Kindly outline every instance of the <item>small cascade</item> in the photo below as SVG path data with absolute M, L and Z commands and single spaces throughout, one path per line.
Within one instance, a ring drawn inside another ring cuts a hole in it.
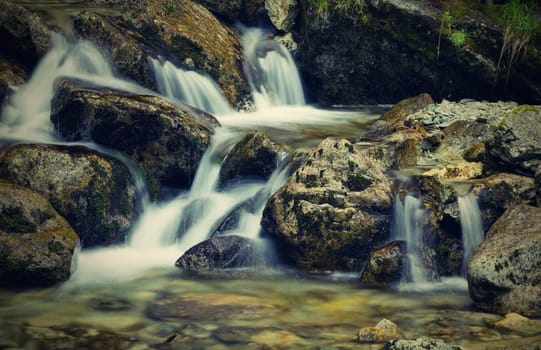
M 461 227 L 463 247 L 463 254 L 462 275 L 465 277 L 468 263 L 474 251 L 484 238 L 484 231 L 483 229 L 480 210 L 476 196 L 471 192 L 466 195 L 458 197 L 459 214 Z
M 245 58 L 244 66 L 244 70 L 252 90 L 253 98 L 258 109 L 281 105 L 291 105 L 302 106 L 306 104 L 301 78 L 295 63 L 289 51 L 280 43 L 267 37 L 261 29 L 251 29 L 246 31 L 243 37 L 244 54 Z
M 218 85 L 210 78 L 194 71 L 186 70 L 177 67 L 168 61 L 151 58 L 150 59 L 158 85 L 159 92 L 165 96 L 183 103 L 200 109 L 214 115 L 223 115 L 231 112 L 231 108 Z
M 55 80 L 59 77 L 89 77 L 93 76 L 106 77 L 114 77 L 109 63 L 97 48 L 89 42 L 82 40 L 74 42 L 68 40 L 60 34 L 53 34 L 52 39 L 52 47 L 37 66 L 30 80 L 25 84 L 16 88 L 15 92 L 10 98 L 2 113 L 2 119 L 0 123 L 0 136 L 8 138 L 47 142 L 55 139 L 52 126 L 49 118 L 51 100 L 54 95 L 54 88 Z
M 413 283 L 420 283 L 428 281 L 428 272 L 423 263 L 422 250 L 423 235 L 422 224 L 424 213 L 421 200 L 410 193 L 406 193 L 402 200 L 399 195 L 396 195 L 394 201 L 394 214 L 392 230 L 392 234 L 395 240 L 401 240 L 406 241 L 408 262 L 407 267 L 407 271 Z

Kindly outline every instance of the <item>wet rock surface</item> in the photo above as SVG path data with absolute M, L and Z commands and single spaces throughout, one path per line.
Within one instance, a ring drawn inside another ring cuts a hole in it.
M 363 272 L 361 278 L 361 284 L 368 286 L 384 286 L 399 282 L 402 279 L 404 270 L 403 266 L 406 258 L 406 241 L 394 241 L 371 253 L 370 259 Z
M 127 166 L 118 160 L 83 147 L 71 146 L 59 146 L 35 144 L 23 144 L 12 147 L 0 157 L 0 175 L 22 186 L 32 189 L 47 198 L 56 210 L 68 220 L 79 236 L 84 247 L 101 246 L 124 242 L 127 234 L 134 222 L 138 211 L 137 205 L 138 195 L 132 175 Z
M 70 276 L 74 252 L 79 245 L 79 238 L 67 221 L 55 210 L 46 199 L 33 191 L 14 184 L 5 180 L 0 180 L 0 286 L 44 286 L 53 285 L 67 280 Z
M 176 187 L 188 188 L 192 182 L 195 172 L 204 152 L 208 147 L 213 130 L 218 124 L 215 118 L 201 111 L 182 105 L 174 105 L 161 97 L 146 95 L 138 95 L 107 89 L 96 90 L 77 81 L 63 80 L 58 84 L 58 91 L 52 102 L 51 119 L 61 137 L 68 141 L 93 141 L 104 146 L 124 152 L 150 175 L 152 180 Z
M 541 309 L 539 303 L 539 295 L 541 291 L 541 258 L 539 253 L 541 249 L 541 208 L 524 205 L 519 205 L 510 208 L 499 218 L 487 233 L 485 239 L 477 249 L 469 262 L 467 276 L 470 294 L 476 306 L 482 309 L 502 314 L 514 312 L 527 316 L 541 316 Z

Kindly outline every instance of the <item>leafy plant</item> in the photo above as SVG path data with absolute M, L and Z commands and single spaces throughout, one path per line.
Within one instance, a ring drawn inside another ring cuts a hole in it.
M 443 34 L 446 35 L 456 49 L 463 47 L 466 43 L 467 35 L 464 29 L 454 29 L 455 22 L 455 18 L 448 9 L 441 14 L 440 28 L 438 38 L 437 51 L 436 56 L 436 60 L 439 58 L 441 45 L 441 39 Z
M 455 48 L 460 48 L 464 46 L 466 41 L 467 36 L 465 31 L 462 29 L 458 30 L 453 30 L 450 35 L 450 39 L 452 43 Z
M 494 85 L 496 85 L 500 68 L 505 55 L 507 69 L 506 76 L 505 86 L 507 86 L 512 66 L 523 56 L 527 49 L 527 45 L 538 32 L 540 27 L 538 18 L 539 10 L 539 6 L 532 1 L 526 1 L 512 0 L 503 6 L 503 16 L 505 23 L 502 45 L 498 62 Z
M 360 18 L 364 24 L 369 18 L 365 16 L 364 9 L 366 4 L 364 0 L 311 0 L 310 2 L 315 10 L 315 14 L 320 18 L 326 20 L 328 17 L 330 11 L 338 14 L 344 16 L 351 16 L 354 18 Z

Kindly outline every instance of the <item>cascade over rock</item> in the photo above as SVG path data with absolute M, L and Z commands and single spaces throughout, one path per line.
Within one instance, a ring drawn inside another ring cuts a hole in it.
M 73 253 L 80 243 L 77 235 L 69 224 L 50 204 L 46 199 L 35 192 L 1 179 L 0 181 L 0 285 L 22 285 L 33 286 L 52 285 L 67 280 L 71 272 Z
M 539 302 L 541 290 L 541 208 L 524 205 L 519 205 L 510 208 L 500 217 L 487 233 L 486 238 L 480 245 L 470 260 L 467 276 L 470 294 L 476 306 L 487 311 L 503 314 L 514 312 L 527 316 L 539 317 L 541 313 L 541 306 Z
M 2 49 L 2 54 L 21 64 L 29 71 L 33 70 L 40 58 L 43 57 L 50 45 L 50 33 L 48 29 L 38 16 L 32 13 L 21 6 L 4 1 L 0 1 L 0 46 Z
M 331 6 L 325 11 L 318 11 L 315 2 L 302 2 L 302 15 L 303 23 L 297 56 L 308 94 L 315 102 L 333 104 L 392 103 L 421 92 L 427 92 L 437 100 L 444 98 L 458 100 L 462 98 L 515 100 L 526 103 L 541 103 L 541 63 L 538 59 L 539 46 L 533 47 L 513 70 L 508 85 L 504 88 L 505 75 L 500 72 L 497 88 L 493 89 L 503 30 L 479 11 L 473 11 L 457 19 L 457 27 L 464 28 L 473 45 L 466 45 L 457 50 L 444 34 L 440 48 L 440 55 L 436 57 L 442 10 L 437 6 L 438 2 L 427 0 L 412 1 L 396 0 L 367 0 L 362 11 L 338 11 Z
M 248 91 L 247 84 L 242 73 L 241 61 L 242 57 L 238 34 L 224 25 L 203 6 L 189 0 L 172 1 L 166 0 L 146 0 L 137 2 L 121 1 L 118 5 L 125 15 L 119 16 L 83 15 L 75 19 L 75 26 L 80 34 L 106 48 L 112 53 L 115 63 L 129 72 L 127 76 L 138 81 L 144 85 L 150 81 L 143 74 L 150 69 L 149 63 L 140 60 L 141 51 L 148 53 L 149 49 L 174 63 L 205 72 L 215 79 L 232 105 L 236 105 Z M 98 5 L 103 5 L 100 0 L 91 0 L 90 4 L 97 1 Z M 112 40 L 116 38 L 123 41 L 119 42 Z M 145 86 L 153 89 L 153 84 Z M 131 58 L 134 66 L 130 67 Z
M 137 213 L 137 193 L 132 175 L 126 165 L 115 159 L 82 147 L 68 146 L 51 146 L 32 144 L 21 144 L 8 149 L 0 159 L 0 175 L 20 185 L 34 190 L 49 200 L 57 211 L 70 223 L 81 239 L 83 247 L 100 246 L 123 242 L 132 226 Z
M 58 91 L 52 102 L 52 110 L 51 119 L 59 134 L 67 141 L 91 141 L 126 153 L 148 173 L 153 180 L 169 185 L 185 188 L 189 188 L 200 160 L 208 146 L 213 129 L 218 123 L 215 118 L 201 111 L 180 105 L 174 105 L 162 98 L 155 96 L 138 95 L 106 89 L 97 90 L 80 82 L 67 80 L 63 80 L 58 83 Z
M 388 239 L 392 209 L 391 190 L 391 182 L 384 173 L 381 164 L 364 146 L 343 140 L 327 138 L 311 151 L 300 167 L 292 174 L 285 185 L 267 202 L 262 221 L 263 228 L 272 235 L 283 249 L 288 258 L 298 267 L 310 271 L 335 270 L 360 271 L 368 260 L 371 250 Z
M 541 145 L 539 141 L 541 138 L 541 107 L 531 106 L 523 105 L 525 106 L 519 106 L 505 117 L 500 123 L 493 139 L 488 142 L 487 149 L 490 159 L 489 166 L 498 169 L 502 168 L 507 171 L 530 176 L 534 176 L 536 170 L 541 164 Z
M 272 174 L 277 167 L 281 156 L 286 155 L 286 147 L 274 142 L 264 133 L 258 131 L 249 133 L 241 141 L 240 140 L 228 154 L 220 171 L 220 181 L 223 183 L 243 177 L 259 177 L 267 180 Z

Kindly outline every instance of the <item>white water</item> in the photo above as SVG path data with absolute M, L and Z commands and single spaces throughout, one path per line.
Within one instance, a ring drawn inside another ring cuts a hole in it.
M 399 195 L 396 195 L 394 201 L 394 211 L 392 233 L 394 239 L 406 241 L 407 249 L 408 264 L 407 269 L 411 277 L 411 282 L 417 284 L 427 282 L 427 272 L 423 262 L 421 249 L 423 240 L 422 219 L 423 221 L 424 211 L 422 207 L 422 203 L 420 199 L 408 193 L 402 201 Z
M 276 100 L 269 94 L 265 95 L 268 100 L 254 113 L 237 113 L 218 107 L 217 117 L 224 127 L 217 129 L 211 145 L 200 163 L 191 189 L 169 200 L 159 203 L 142 202 L 143 214 L 133 228 L 125 245 L 107 248 L 82 250 L 75 255 L 73 265 L 77 269 L 65 288 L 71 288 L 89 284 L 117 283 L 134 279 L 154 268 L 174 268 L 174 262 L 186 250 L 209 237 L 226 216 L 247 199 L 252 198 L 251 204 L 242 210 L 238 225 L 223 234 L 239 234 L 260 241 L 261 230 L 260 221 L 266 200 L 287 181 L 288 170 L 280 166 L 267 182 L 242 182 L 224 189 L 218 188 L 218 180 L 222 159 L 233 144 L 242 138 L 245 131 L 265 127 L 275 130 L 277 135 L 293 133 L 302 138 L 306 137 L 305 131 L 323 130 L 342 125 L 351 130 L 351 121 L 374 119 L 378 116 L 340 111 L 325 111 L 305 106 L 298 74 L 291 60 L 280 60 L 290 69 L 295 69 L 295 75 L 282 75 L 275 79 L 266 73 L 266 79 L 286 80 L 279 83 L 262 81 L 265 86 L 287 87 L 289 79 L 293 78 L 295 89 L 285 93 L 297 96 L 294 100 Z M 71 42 L 56 34 L 50 51 L 36 69 L 30 81 L 18 89 L 3 112 L 0 124 L 0 138 L 58 143 L 49 118 L 50 112 L 50 102 L 54 94 L 54 81 L 61 76 L 85 80 L 92 84 L 142 94 L 156 94 L 133 83 L 116 78 L 106 58 L 90 43 L 85 41 Z M 178 79 L 177 71 L 170 67 L 171 80 Z M 196 90 L 198 94 L 209 95 L 206 87 Z M 90 148 L 106 151 L 97 145 L 89 144 Z M 279 87 L 274 96 L 283 94 Z M 264 72 L 269 66 L 259 65 Z M 115 152 L 106 152 L 121 159 Z M 210 107 L 216 108 L 213 98 Z M 273 42 L 272 47 L 282 49 Z
M 463 254 L 462 275 L 465 276 L 468 263 L 473 253 L 473 252 L 482 241 L 484 237 L 484 231 L 482 225 L 481 214 L 476 196 L 471 192 L 466 195 L 458 197 L 458 203 L 462 236 L 463 248 Z
M 264 109 L 271 106 L 288 105 L 302 106 L 306 104 L 304 93 L 300 76 L 295 63 L 290 53 L 283 45 L 276 41 L 266 38 L 265 34 L 262 30 L 256 29 L 251 29 L 246 31 L 243 37 L 244 55 L 245 59 L 244 64 L 244 70 L 250 84 L 255 104 L 257 109 Z
M 211 78 L 193 71 L 186 70 L 175 66 L 170 61 L 149 58 L 152 65 L 158 85 L 159 92 L 165 96 L 179 101 L 185 104 L 198 108 L 211 114 L 218 115 L 226 114 L 231 112 L 231 108 L 219 87 Z

